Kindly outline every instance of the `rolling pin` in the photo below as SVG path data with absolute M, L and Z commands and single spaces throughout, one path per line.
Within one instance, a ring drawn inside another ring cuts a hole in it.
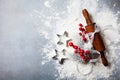
M 94 34 L 94 37 L 92 45 L 93 45 L 93 48 L 100 52 L 103 65 L 106 66 L 108 66 L 108 62 L 104 54 L 105 47 L 103 41 L 99 32 L 98 32 Z M 87 25 L 85 28 L 86 28 L 86 32 L 89 33 L 90 32 L 94 32 L 95 30 L 95 23 L 92 23 L 92 22 L 89 15 L 87 10 L 85 9 L 83 10 L 82 11 L 83 15 L 86 21 Z

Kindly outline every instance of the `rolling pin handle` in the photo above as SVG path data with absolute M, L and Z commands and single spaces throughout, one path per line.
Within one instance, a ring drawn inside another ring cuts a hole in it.
M 104 54 L 104 51 L 100 52 L 101 54 L 101 59 L 104 66 L 108 66 L 108 62 Z
M 89 15 L 87 10 L 85 9 L 83 9 L 82 12 L 84 17 L 85 17 L 87 25 L 93 24 L 92 23 L 92 22 Z

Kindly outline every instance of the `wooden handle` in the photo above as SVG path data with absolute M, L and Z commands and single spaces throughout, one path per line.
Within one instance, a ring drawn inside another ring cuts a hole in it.
M 82 12 L 84 17 L 85 17 L 87 25 L 88 25 L 92 24 L 92 22 L 89 15 L 87 10 L 85 8 Z
M 104 66 L 108 66 L 108 62 L 104 54 L 104 52 L 100 52 L 101 54 L 102 64 L 103 62 Z
M 93 43 L 92 43 L 94 48 L 100 52 L 101 54 L 102 64 L 103 62 L 104 66 L 107 66 L 108 64 L 108 62 L 104 54 L 105 47 L 102 39 L 99 33 L 95 33 Z M 95 29 L 94 25 L 95 27 L 94 23 L 92 23 L 91 19 L 90 19 L 88 11 L 85 9 L 83 10 L 82 11 L 83 15 L 85 18 L 87 24 L 86 29 L 86 30 L 89 34 L 89 32 L 94 32 L 95 30 Z

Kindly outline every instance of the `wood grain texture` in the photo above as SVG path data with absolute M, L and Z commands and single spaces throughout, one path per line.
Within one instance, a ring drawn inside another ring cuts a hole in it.
M 102 64 L 103 62 L 104 66 L 108 66 L 108 62 L 104 54 L 105 47 L 101 36 L 100 33 L 95 33 L 93 43 L 92 42 L 94 49 L 98 50 L 101 54 Z M 85 8 L 82 12 L 87 24 L 86 29 L 87 33 L 92 32 L 96 31 L 95 30 L 95 23 L 92 23 L 91 19 L 90 19 L 88 11 L 87 11 Z

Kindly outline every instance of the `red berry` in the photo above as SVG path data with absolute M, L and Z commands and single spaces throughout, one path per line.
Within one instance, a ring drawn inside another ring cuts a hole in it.
M 84 53 L 84 50 L 82 49 L 81 48 L 80 53 Z
M 84 27 L 83 29 L 82 27 L 82 31 L 85 31 Z
M 73 46 L 73 42 L 69 42 L 69 46 Z
M 82 56 L 82 58 L 85 62 L 87 60 L 85 56 Z
M 82 56 L 82 59 L 85 60 L 87 58 L 84 56 Z
M 79 26 L 82 27 L 84 26 L 80 23 Z
M 74 45 L 73 49 L 74 47 L 74 49 L 78 49 L 78 46 Z
M 83 31 L 83 28 L 81 27 L 78 29 L 81 31 Z
M 90 54 L 90 50 L 86 50 L 85 52 L 86 56 L 88 54 Z
M 85 34 L 86 34 L 86 31 L 82 32 Z
M 75 49 L 74 52 L 75 54 L 79 52 Z
M 86 41 L 88 40 L 84 37 L 83 36 L 83 41 L 87 42 Z
M 81 56 L 80 54 L 80 56 L 83 60 L 84 56 L 83 55 Z
M 83 61 L 86 62 L 87 60 L 88 59 L 84 58 Z
M 81 57 L 84 56 L 84 55 L 81 51 L 79 54 Z
M 79 35 L 82 36 L 82 33 L 80 31 Z

